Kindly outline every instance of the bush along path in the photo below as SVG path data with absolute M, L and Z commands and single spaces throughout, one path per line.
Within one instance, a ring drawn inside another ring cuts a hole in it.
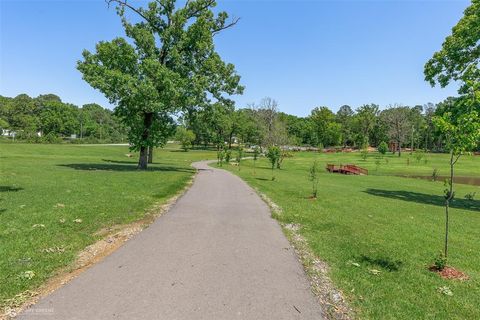
M 276 221 L 271 218 L 269 208 L 250 187 L 239 178 L 226 171 L 210 168 L 206 162 L 198 162 L 193 165 L 200 171 L 193 185 L 168 213 L 160 217 L 148 228 L 136 236 L 117 251 L 70 282 L 25 311 L 19 318 L 30 319 L 38 313 L 49 312 L 49 319 L 233 319 L 322 319 L 322 311 L 311 291 L 307 278 L 293 250 Z

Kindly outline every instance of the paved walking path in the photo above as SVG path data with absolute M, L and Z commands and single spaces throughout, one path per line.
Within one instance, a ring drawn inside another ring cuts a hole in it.
M 277 222 L 270 217 L 269 209 L 256 193 L 239 178 L 225 171 L 209 168 L 206 162 L 198 162 L 193 165 L 201 170 L 192 186 L 171 210 L 111 255 L 41 301 L 21 315 L 22 319 L 40 318 L 47 319 L 190 319 L 194 320 L 235 319 L 321 319 L 320 308 L 310 291 L 309 284 L 302 268 Z

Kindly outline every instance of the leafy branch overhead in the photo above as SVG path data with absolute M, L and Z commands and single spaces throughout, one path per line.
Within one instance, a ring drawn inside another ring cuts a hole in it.
M 434 54 L 432 58 L 425 64 L 425 79 L 433 86 L 438 83 L 441 87 L 445 87 L 452 81 L 459 81 L 463 84 L 460 89 L 460 94 L 466 94 L 473 88 L 478 91 L 478 85 L 480 77 L 479 62 L 480 64 L 480 0 L 472 0 L 472 4 L 466 9 L 462 18 L 452 30 L 452 34 L 446 38 L 440 50 Z

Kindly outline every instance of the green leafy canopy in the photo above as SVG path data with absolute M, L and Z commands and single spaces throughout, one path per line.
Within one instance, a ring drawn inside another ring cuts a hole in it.
M 465 10 L 463 17 L 452 30 L 452 34 L 446 38 L 440 50 L 434 54 L 432 58 L 426 63 L 424 72 L 426 80 L 433 86 L 438 83 L 443 87 L 447 86 L 452 81 L 459 81 L 463 84 L 460 89 L 460 94 L 466 94 L 473 89 L 478 91 L 478 85 L 480 77 L 479 63 L 480 59 L 480 0 L 472 0 L 472 4 Z
M 208 0 L 187 1 L 184 7 L 176 8 L 176 0 L 159 0 L 150 2 L 146 8 L 135 8 L 124 0 L 111 0 L 107 3 L 117 4 L 117 10 L 129 41 L 121 37 L 108 41 L 99 42 L 94 53 L 87 50 L 83 51 L 83 60 L 79 61 L 77 67 L 83 75 L 84 80 L 104 94 L 116 106 L 115 112 L 130 129 L 129 140 L 137 150 L 141 147 L 162 145 L 172 132 L 173 126 L 172 115 L 191 106 L 205 106 L 213 101 L 226 100 L 226 95 L 241 94 L 244 88 L 239 85 L 240 78 L 232 64 L 225 63 L 215 50 L 213 38 L 215 34 L 235 24 L 237 20 L 227 24 L 228 15 L 223 11 L 215 15 L 211 9 L 216 5 L 216 1 Z M 132 24 L 127 18 L 126 10 L 133 13 L 141 20 Z M 145 120 L 149 113 L 152 117 L 151 123 Z

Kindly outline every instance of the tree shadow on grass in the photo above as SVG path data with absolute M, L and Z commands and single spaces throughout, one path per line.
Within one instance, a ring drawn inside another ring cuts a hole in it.
M 137 164 L 137 161 L 133 160 L 134 161 L 119 160 L 103 159 L 102 160 L 102 161 L 110 163 L 126 164 L 130 164 L 134 165 Z
M 400 270 L 403 265 L 403 262 L 399 260 L 393 260 L 387 257 L 372 257 L 362 254 L 358 259 L 361 263 L 365 263 L 373 267 L 378 267 L 390 272 L 395 272 Z
M 109 164 L 87 163 L 81 163 L 77 164 L 62 164 L 57 166 L 66 167 L 77 170 L 94 171 L 118 171 L 122 172 L 135 171 L 142 172 L 138 169 L 136 164 L 132 163 L 126 164 Z M 169 166 L 151 166 L 145 171 L 166 172 L 180 172 L 193 173 L 196 171 L 193 169 Z
M 23 190 L 23 188 L 18 187 L 6 186 L 0 185 L 0 192 L 15 192 Z
M 121 164 L 133 165 L 137 166 L 138 162 L 137 160 L 130 161 L 126 160 L 115 160 L 107 159 L 103 159 L 101 160 L 108 163 Z M 149 166 L 154 165 L 159 165 L 163 163 L 154 161 L 151 163 L 149 163 Z
M 0 215 L 8 209 L 2 208 L 0 210 Z M 3 201 L 2 197 L 1 199 L 0 197 L 0 201 Z M 1 185 L 0 187 L 2 187 Z
M 445 198 L 440 195 L 433 195 L 401 190 L 390 190 L 372 189 L 368 189 L 363 192 L 371 195 L 394 199 L 419 203 L 424 204 L 440 206 L 445 206 Z M 474 200 L 469 200 L 456 198 L 450 203 L 450 207 L 454 208 L 467 210 L 474 211 L 480 211 L 480 201 Z

